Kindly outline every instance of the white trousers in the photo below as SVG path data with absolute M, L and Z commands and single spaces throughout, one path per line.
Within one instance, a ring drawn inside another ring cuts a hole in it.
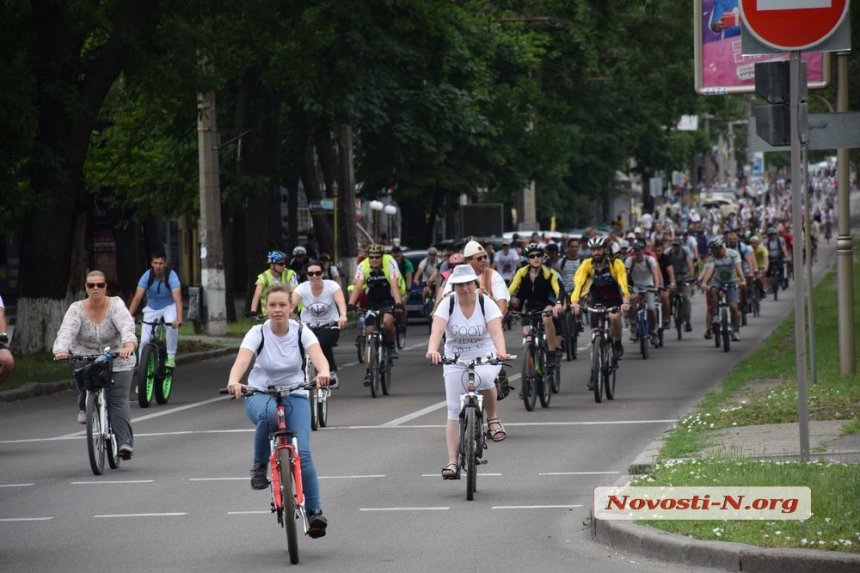
M 175 303 L 169 305 L 162 309 L 154 310 L 147 306 L 142 309 L 144 322 L 154 322 L 159 320 L 163 317 L 166 323 L 167 331 L 166 342 L 168 358 L 175 358 L 178 346 L 178 330 L 169 325 L 177 318 L 177 309 Z M 150 329 L 149 325 L 142 325 L 140 346 L 141 348 L 149 342 L 150 336 Z

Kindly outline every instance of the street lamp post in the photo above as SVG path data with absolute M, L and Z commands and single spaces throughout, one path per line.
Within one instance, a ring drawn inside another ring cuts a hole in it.
M 392 229 L 393 216 L 397 214 L 397 207 L 393 205 L 386 205 L 384 208 L 384 213 L 388 215 L 387 220 L 387 232 L 390 240 L 392 244 L 395 244 Z
M 383 210 L 383 202 L 376 200 L 374 200 L 369 203 L 369 206 L 373 213 L 372 229 L 373 231 L 373 240 L 377 242 L 379 235 L 379 212 Z

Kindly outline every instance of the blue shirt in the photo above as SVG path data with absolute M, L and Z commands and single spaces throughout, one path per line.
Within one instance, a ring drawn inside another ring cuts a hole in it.
M 151 269 L 143 273 L 137 286 L 145 290 L 147 302 L 147 307 L 153 310 L 160 310 L 174 303 L 172 291 L 181 287 L 178 275 L 174 270 L 168 268 L 164 271 L 166 276 L 159 280 L 156 277 L 151 286 L 147 287 L 150 276 L 154 271 Z M 165 287 L 165 279 L 166 277 L 168 283 Z

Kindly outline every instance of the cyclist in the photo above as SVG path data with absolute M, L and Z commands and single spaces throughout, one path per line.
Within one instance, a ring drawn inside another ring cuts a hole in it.
M 145 293 L 147 304 L 143 309 L 143 320 L 147 322 L 155 322 L 163 317 L 167 325 L 167 358 L 164 366 L 171 368 L 176 368 L 175 359 L 178 347 L 179 329 L 182 323 L 183 313 L 181 286 L 178 275 L 174 270 L 168 268 L 166 254 L 162 251 L 157 251 L 152 254 L 151 264 L 152 268 L 143 273 L 138 283 L 135 294 L 128 308 L 129 312 L 133 317 Z M 150 328 L 141 328 L 141 348 L 148 344 L 150 337 Z
M 681 238 L 677 237 L 672 240 L 672 247 L 664 253 L 669 259 L 672 265 L 676 283 L 675 287 L 682 298 L 683 315 L 683 319 L 685 323 L 685 332 L 691 332 L 692 328 L 690 318 L 691 306 L 689 285 L 686 284 L 686 280 L 693 276 L 694 272 L 693 262 L 694 258 L 688 248 L 684 246 Z
M 507 287 L 500 273 L 488 267 L 488 256 L 483 246 L 476 241 L 472 240 L 465 245 L 463 252 L 465 259 L 479 278 L 480 290 L 483 294 L 487 295 L 495 301 L 504 315 L 507 311 L 507 307 L 510 297 Z M 450 284 L 444 288 L 443 295 L 453 291 Z
M 317 371 L 316 386 L 326 386 L 329 382 L 328 364 L 318 341 L 310 328 L 302 329 L 298 323 L 288 318 L 293 311 L 290 286 L 280 283 L 270 286 L 266 293 L 267 315 L 269 319 L 261 325 L 254 325 L 245 336 L 229 374 L 227 389 L 232 396 L 241 397 L 242 385 L 241 381 L 253 359 L 254 364 L 248 377 L 248 385 L 263 391 L 273 386 L 279 388 L 294 388 L 304 383 L 303 354 L 307 354 Z M 309 526 L 308 535 L 312 538 L 322 537 L 326 534 L 327 521 L 322 514 L 318 475 L 311 455 L 310 442 L 310 411 L 307 391 L 300 390 L 289 395 L 285 403 L 287 429 L 296 432 L 301 463 L 302 483 L 306 501 Z M 251 487 L 255 490 L 268 489 L 267 468 L 271 452 L 269 434 L 278 430 L 276 402 L 267 394 L 253 394 L 244 399 L 246 414 L 255 425 L 253 463 L 251 471 Z
M 56 359 L 66 359 L 71 354 L 102 354 L 106 345 L 112 349 L 119 348 L 119 357 L 113 363 L 113 384 L 108 387 L 108 407 L 112 425 L 116 433 L 119 445 L 118 454 L 125 461 L 133 456 L 133 436 L 129 403 L 129 396 L 135 363 L 135 351 L 137 344 L 134 320 L 121 298 L 107 296 L 105 275 L 102 271 L 92 270 L 86 277 L 86 299 L 73 302 L 65 314 L 53 345 L 53 353 Z M 86 391 L 78 386 L 79 423 L 86 424 Z
M 656 327 L 656 315 L 655 298 L 652 289 L 660 287 L 662 278 L 656 261 L 653 256 L 644 254 L 645 245 L 641 241 L 637 241 L 632 245 L 633 255 L 627 258 L 625 264 L 628 274 L 628 281 L 636 292 L 644 291 L 645 304 L 647 309 L 649 322 Z M 631 304 L 629 315 L 630 329 L 630 341 L 638 341 L 637 326 L 637 303 Z
M 676 289 L 676 278 L 674 272 L 674 265 L 666 252 L 664 252 L 665 243 L 661 241 L 654 244 L 655 260 L 660 271 L 662 284 L 663 288 L 660 290 L 660 294 L 662 310 L 662 329 L 669 329 L 671 312 L 670 309 L 670 293 Z
M 627 272 L 623 261 L 619 259 L 610 259 L 607 252 L 607 241 L 601 237 L 595 237 L 588 240 L 587 246 L 590 250 L 591 256 L 583 260 L 574 277 L 574 288 L 570 298 L 575 314 L 580 315 L 580 299 L 587 291 L 593 303 L 609 307 L 620 306 L 621 312 L 609 315 L 611 333 L 616 358 L 621 358 L 624 353 L 622 342 L 622 313 L 629 311 L 630 296 L 627 284 Z M 592 328 L 596 328 L 598 317 L 592 316 Z M 589 380 L 589 390 L 592 390 L 591 384 Z
M 293 272 L 297 277 L 298 284 L 307 281 L 307 277 L 303 274 L 303 270 L 308 260 L 308 256 L 307 249 L 303 246 L 296 246 L 292 252 L 292 258 L 286 267 Z
M 342 289 L 341 276 L 340 271 L 337 265 L 332 262 L 331 256 L 327 253 L 322 253 L 320 256 L 319 261 L 322 265 L 323 269 L 323 280 L 331 280 L 337 283 Z
M 788 253 L 785 239 L 779 236 L 775 227 L 771 226 L 767 228 L 767 238 L 764 245 L 768 251 L 769 270 L 774 274 L 771 288 L 775 289 L 779 287 L 779 283 L 785 271 L 785 262 L 788 258 Z
M 492 269 L 499 272 L 506 285 L 509 285 L 515 272 L 520 265 L 521 258 L 519 253 L 515 249 L 511 249 L 510 242 L 504 241 L 501 246 L 501 251 L 496 253 L 492 265 Z
M 442 288 L 436 288 L 437 293 L 434 308 L 439 302 L 443 296 L 443 292 L 447 283 L 448 279 L 455 268 L 460 265 L 467 264 L 464 256 L 460 253 L 457 252 L 450 255 L 447 260 L 447 270 L 444 270 L 438 273 L 440 284 L 438 285 Z
M 14 358 L 7 346 L 9 340 L 6 332 L 7 328 L 7 323 L 5 313 L 5 308 L 2 297 L 0 295 L 0 386 L 7 380 L 14 368 Z
M 579 257 L 580 241 L 578 237 L 572 237 L 567 240 L 566 248 L 568 252 L 559 260 L 556 269 L 560 272 L 565 292 L 572 293 L 574 288 L 574 275 L 583 260 Z
M 711 321 L 705 334 L 705 339 L 711 339 L 713 335 L 713 323 L 718 323 L 716 292 L 708 287 L 713 286 L 726 288 L 726 299 L 730 306 L 733 332 L 731 336 L 733 341 L 739 341 L 738 302 L 738 282 L 744 279 L 740 255 L 737 251 L 726 248 L 723 236 L 717 235 L 709 241 L 711 256 L 699 276 L 699 284 L 707 296 L 707 315 Z
M 404 278 L 406 285 L 411 285 L 413 280 L 414 268 L 413 264 L 409 259 L 404 257 L 401 247 L 397 246 L 391 248 L 391 255 L 397 263 L 400 274 Z
M 749 310 L 748 303 L 748 284 L 751 286 L 752 279 L 758 271 L 756 260 L 752 248 L 741 241 L 736 231 L 727 231 L 725 234 L 725 242 L 728 249 L 736 250 L 741 255 L 742 269 L 744 278 L 739 285 L 739 300 L 741 308 Z
M 438 351 L 443 333 L 445 337 L 444 353 L 448 358 L 474 359 L 493 353 L 502 360 L 508 358 L 501 322 L 502 315 L 499 308 L 490 297 L 478 293 L 479 278 L 470 266 L 463 264 L 454 269 L 448 280 L 455 290 L 436 309 L 426 355 L 432 364 L 440 364 L 442 355 Z M 444 365 L 444 375 L 447 407 L 446 440 L 448 462 L 441 472 L 444 480 L 459 479 L 458 455 L 460 402 L 459 397 L 464 388 L 464 368 L 459 365 Z M 476 366 L 477 389 L 485 396 L 484 407 L 487 414 L 487 426 L 492 440 L 498 442 L 505 439 L 506 432 L 497 414 L 497 391 L 494 382 L 502 367 L 489 365 Z
M 436 247 L 430 247 L 427 252 L 427 256 L 420 261 L 413 277 L 413 286 L 422 286 L 423 281 L 422 300 L 427 300 L 433 297 L 434 293 L 430 291 L 435 289 L 435 285 L 431 283 L 431 279 L 435 270 L 438 268 L 441 263 Z
M 264 294 L 273 284 L 285 283 L 293 287 L 298 286 L 298 276 L 296 272 L 287 268 L 287 257 L 285 253 L 276 250 L 268 253 L 267 260 L 270 268 L 257 276 L 255 287 L 255 291 L 252 298 L 249 315 L 257 315 L 259 307 L 261 316 L 266 317 L 266 300 Z
M 347 321 L 346 303 L 342 289 L 336 281 L 323 279 L 324 273 L 322 262 L 312 261 L 305 266 L 304 274 L 308 277 L 308 281 L 299 285 L 291 293 L 291 303 L 295 307 L 302 303 L 301 321 L 311 329 L 316 335 L 329 366 L 331 388 L 338 388 L 337 368 L 332 350 L 339 340 L 340 331 L 346 327 Z M 337 329 L 331 327 L 332 323 L 337 323 Z
M 756 266 L 758 270 L 758 280 L 760 280 L 762 284 L 762 293 L 767 291 L 768 287 L 768 279 L 767 277 L 769 265 L 769 254 L 767 248 L 761 244 L 761 238 L 757 235 L 753 235 L 750 239 L 750 243 L 756 262 Z
M 550 365 L 558 365 L 560 359 L 558 349 L 560 342 L 555 323 L 553 319 L 557 319 L 563 308 L 563 291 L 561 287 L 557 272 L 543 264 L 544 250 L 542 246 L 532 242 L 523 250 L 528 260 L 528 265 L 519 269 L 514 275 L 509 290 L 512 297 L 512 306 L 522 303 L 524 309 L 535 311 L 552 311 L 552 317 L 543 315 Z M 523 316 L 523 333 L 527 334 L 529 319 Z M 514 298 L 518 293 L 521 300 Z
M 379 244 L 372 244 L 367 247 L 368 256 L 358 265 L 354 281 L 354 287 L 349 299 L 349 307 L 354 307 L 360 293 L 366 291 L 367 310 L 371 311 L 392 306 L 398 311 L 403 308 L 399 284 L 399 270 L 396 261 L 389 255 L 383 253 L 383 246 Z M 394 341 L 394 315 L 389 309 L 382 316 L 384 337 L 391 357 L 398 358 Z M 368 312 L 365 322 L 365 331 L 367 335 L 371 333 L 376 320 L 376 313 Z M 371 382 L 370 366 L 368 364 L 363 385 L 369 386 Z

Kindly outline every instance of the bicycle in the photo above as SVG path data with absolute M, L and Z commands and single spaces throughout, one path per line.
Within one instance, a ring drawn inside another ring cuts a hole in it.
M 576 360 L 577 356 L 578 339 L 580 330 L 580 325 L 569 306 L 565 310 L 561 320 L 562 326 L 562 341 L 564 348 L 567 361 Z M 557 392 L 554 387 L 554 392 Z
M 684 327 L 689 318 L 686 314 L 685 309 L 684 299 L 681 292 L 682 287 L 686 287 L 694 282 L 696 279 L 681 279 L 676 282 L 676 289 L 672 291 L 670 306 L 670 311 L 674 321 L 674 325 L 677 332 L 677 339 L 681 341 Z
M 644 360 L 649 358 L 649 347 L 648 343 L 651 342 L 656 348 L 659 343 L 652 338 L 654 338 L 645 301 L 645 296 L 646 292 L 656 292 L 656 289 L 649 288 L 637 289 L 635 295 L 635 302 L 637 309 L 637 313 L 636 336 L 640 346 L 640 352 Z M 659 305 L 656 306 L 659 314 Z M 658 313 L 658 325 L 660 323 Z
M 331 395 L 331 388 L 327 387 L 323 387 L 317 388 L 315 384 L 309 390 L 309 400 L 311 416 L 311 427 L 312 431 L 327 427 L 328 405 L 328 400 Z M 317 373 L 310 358 L 305 356 L 304 364 L 305 380 L 307 384 L 311 384 L 316 378 Z M 307 325 L 315 332 L 320 329 L 327 328 L 338 328 L 337 322 L 331 322 L 312 325 Z
M 595 402 L 601 403 L 604 393 L 608 401 L 615 398 L 616 374 L 618 367 L 618 361 L 615 356 L 613 343 L 609 335 L 607 324 L 607 315 L 620 312 L 620 307 L 605 307 L 601 305 L 585 307 L 586 311 L 597 315 L 598 321 L 597 327 L 592 330 L 591 351 L 592 370 L 591 375 L 591 384 L 593 388 Z
M 554 385 L 560 387 L 560 367 L 552 366 L 548 363 L 548 350 L 545 329 L 542 317 L 547 316 L 552 316 L 552 311 L 541 310 L 520 312 L 513 311 L 508 312 L 512 314 L 527 317 L 529 321 L 527 333 L 523 336 L 523 348 L 522 377 L 523 383 L 522 398 L 527 411 L 533 411 L 538 400 L 543 408 L 549 407 Z
M 393 365 L 393 361 L 390 355 L 388 346 L 385 342 L 382 325 L 384 313 L 394 311 L 393 305 L 376 310 L 358 311 L 362 313 L 374 313 L 376 318 L 373 329 L 370 334 L 364 334 L 366 351 L 365 360 L 369 368 L 371 376 L 370 383 L 371 396 L 375 399 L 380 392 L 385 396 L 389 395 L 391 380 L 391 369 Z
M 402 312 L 398 311 L 394 312 L 395 341 L 398 349 L 402 350 L 405 345 L 408 319 L 405 314 L 406 312 L 405 307 Z
M 754 317 L 759 317 L 761 314 L 761 303 L 764 291 L 760 276 L 761 276 L 761 271 L 755 272 L 755 274 L 751 283 L 752 288 L 749 291 L 748 297 L 750 305 L 750 308 Z
M 785 270 L 783 261 L 779 260 L 777 261 L 772 261 L 769 266 L 768 273 L 770 280 L 773 297 L 774 302 L 778 300 L 778 293 L 780 288 L 787 289 L 787 282 L 784 276 Z
M 311 390 L 316 384 L 305 384 L 291 389 L 270 386 L 266 391 L 247 386 L 242 386 L 242 395 L 246 397 L 258 393 L 269 395 L 275 399 L 278 430 L 270 434 L 271 452 L 269 463 L 272 477 L 270 487 L 272 495 L 271 512 L 276 514 L 278 524 L 285 528 L 289 555 L 291 564 L 298 564 L 299 558 L 297 519 L 301 520 L 305 535 L 309 533 L 309 525 L 302 485 L 301 460 L 299 453 L 296 432 L 286 429 L 286 409 L 283 400 L 294 392 L 302 390 Z M 219 390 L 219 394 L 228 394 L 227 388 Z
M 84 367 L 75 371 L 74 376 L 86 393 L 86 440 L 90 467 L 95 475 L 101 475 L 104 470 L 105 457 L 111 469 L 118 469 L 121 462 L 118 450 L 117 438 L 110 421 L 108 398 L 108 387 L 113 384 L 112 373 L 112 361 L 118 357 L 120 353 L 111 353 L 107 347 L 102 355 L 70 355 L 66 360 L 70 363 L 87 363 Z
M 166 366 L 167 353 L 166 342 L 166 324 L 163 317 L 155 322 L 139 321 L 143 328 L 150 327 L 149 342 L 140 348 L 140 358 L 138 366 L 138 377 L 137 392 L 138 402 L 141 408 L 148 408 L 154 395 L 157 403 L 162 405 L 167 403 L 171 395 L 173 378 L 173 368 Z
M 726 291 L 725 287 L 713 285 L 708 288 L 717 291 L 717 320 L 712 322 L 712 327 L 715 343 L 715 347 L 719 348 L 722 345 L 724 352 L 729 352 L 731 340 L 732 326 L 729 303 L 727 302 Z
M 366 348 L 365 323 L 365 318 L 363 314 L 359 313 L 357 323 L 358 333 L 355 343 L 357 350 L 358 361 L 360 365 L 364 363 Z
M 464 394 L 460 395 L 461 410 L 459 415 L 460 435 L 458 450 L 458 472 L 454 479 L 459 479 L 459 472 L 462 468 L 466 473 L 466 500 L 472 501 L 476 490 L 477 474 L 477 466 L 488 463 L 483 458 L 483 453 L 487 448 L 487 438 L 491 438 L 489 431 L 484 425 L 483 406 L 483 396 L 477 389 L 475 368 L 479 365 L 501 365 L 506 368 L 511 366 L 494 356 L 469 360 L 460 360 L 456 354 L 454 358 L 442 357 L 442 364 L 456 364 L 467 368 L 467 383 Z M 516 359 L 516 356 L 510 356 L 509 359 Z

